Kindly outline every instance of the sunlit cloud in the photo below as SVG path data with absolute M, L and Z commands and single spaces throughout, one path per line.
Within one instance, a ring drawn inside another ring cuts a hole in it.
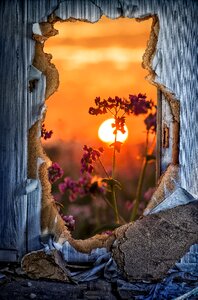
M 156 95 L 156 89 L 143 78 L 149 73 L 141 67 L 142 57 L 145 51 L 150 31 L 152 21 L 137 22 L 133 19 L 122 18 L 114 21 L 104 17 L 100 21 L 94 24 L 79 21 L 75 22 L 56 23 L 55 26 L 59 31 L 59 35 L 49 38 L 45 43 L 44 52 L 51 53 L 53 57 L 52 61 L 55 65 L 59 73 L 60 83 L 58 90 L 49 100 L 47 104 L 49 108 L 45 122 L 47 128 L 54 131 L 52 138 L 49 142 L 54 142 L 60 139 L 69 141 L 74 140 L 84 143 L 91 143 L 98 141 L 97 132 L 100 125 L 105 119 L 105 116 L 99 116 L 96 118 L 88 114 L 88 108 L 94 104 L 95 97 L 99 96 L 104 99 L 110 96 L 118 96 L 127 98 L 129 94 L 138 93 L 146 93 L 149 98 L 155 99 Z M 145 134 L 145 127 L 143 121 L 138 118 L 128 118 L 127 125 L 129 129 L 129 137 L 126 143 L 139 143 L 144 140 Z
M 82 47 L 91 48 L 98 48 L 111 47 L 134 48 L 140 48 L 144 46 L 145 43 L 145 49 L 146 47 L 146 42 L 149 36 L 145 33 L 141 33 L 140 35 L 135 34 L 133 35 L 128 35 L 124 34 L 120 36 L 116 35 L 100 36 L 101 37 L 96 36 L 88 37 L 81 37 L 77 39 L 76 36 L 57 36 L 49 39 L 46 43 L 46 45 L 51 44 L 51 40 L 56 40 L 56 45 L 67 46 L 65 47 L 72 46 L 76 46 L 82 48 Z
M 65 23 L 57 23 L 54 27 L 61 32 L 61 36 L 57 36 L 56 39 L 60 38 L 64 36 L 67 37 L 67 36 L 72 37 L 75 39 L 84 38 L 96 37 L 123 36 L 129 36 L 140 35 L 144 33 L 148 35 L 148 26 L 151 26 L 152 19 L 142 22 L 138 22 L 133 19 L 126 19 L 112 20 L 104 17 L 98 22 L 94 24 L 85 22 L 78 21 L 74 22 L 67 22 L 67 26 L 65 26 Z
M 143 48 L 133 49 L 129 49 L 113 47 L 103 48 L 97 49 L 92 49 L 72 47 L 52 46 L 54 47 L 47 47 L 47 51 L 51 53 L 55 53 L 54 58 L 62 61 L 66 64 L 68 69 L 74 69 L 83 67 L 87 64 L 97 64 L 103 62 L 111 62 L 118 68 L 126 68 L 131 63 L 137 62 L 141 63 L 144 50 Z

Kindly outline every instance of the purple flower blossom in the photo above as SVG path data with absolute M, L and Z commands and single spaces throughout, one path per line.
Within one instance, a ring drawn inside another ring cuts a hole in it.
M 111 112 L 115 117 L 115 114 L 118 118 L 117 112 L 119 111 L 123 111 L 123 113 L 138 115 L 141 114 L 145 114 L 151 109 L 155 106 L 152 100 L 146 100 L 147 96 L 144 94 L 139 93 L 138 95 L 129 95 L 128 99 L 120 98 L 117 96 L 114 98 L 109 97 L 107 100 L 101 100 L 98 96 L 95 100 L 96 107 L 90 107 L 88 112 L 92 115 L 105 114 L 109 112 Z
M 73 216 L 71 215 L 66 216 L 68 215 L 61 215 L 62 218 L 65 222 L 65 224 L 70 231 L 73 231 L 75 228 L 75 220 Z
M 50 138 L 51 138 L 51 137 L 53 133 L 53 131 L 52 130 L 48 131 L 47 130 L 45 127 L 45 126 L 44 122 L 42 125 L 41 132 L 41 137 L 45 139 L 46 140 Z
M 55 201 L 56 202 L 61 203 L 61 194 L 59 193 L 53 193 L 53 197 Z
M 146 128 L 149 132 L 150 129 L 153 133 L 156 132 L 156 125 L 157 127 L 156 122 L 156 111 L 154 114 L 152 113 L 149 114 L 144 121 L 145 125 L 146 123 Z
M 123 99 L 116 96 L 113 98 L 110 97 L 106 100 L 101 100 L 99 96 L 95 99 L 95 103 L 96 107 L 90 107 L 88 112 L 92 115 L 105 114 L 109 112 L 113 115 L 114 119 L 114 123 L 112 125 L 112 129 L 113 127 L 115 136 L 119 130 L 123 135 L 125 132 L 125 127 L 124 129 L 125 123 L 126 115 L 133 115 L 137 116 L 141 114 L 148 114 L 148 111 L 153 112 L 153 109 L 157 107 L 152 100 L 147 100 L 147 95 L 139 93 L 138 95 L 134 95 L 130 94 L 128 99 L 123 98 Z M 156 113 L 151 113 L 146 117 L 144 122 L 148 130 L 156 131 Z M 91 160 L 89 161 L 89 155 L 86 155 L 82 161 L 82 172 L 86 171 L 90 173 L 93 171 L 93 166 L 92 168 Z M 112 144 L 111 146 L 115 147 L 117 144 Z M 90 164 L 88 167 L 88 161 Z
M 56 163 L 52 163 L 52 164 L 48 169 L 48 175 L 50 183 L 52 184 L 56 181 L 63 176 L 64 172 L 61 167 L 60 167 L 58 163 L 54 162 Z
M 105 234 L 110 236 L 111 234 L 112 236 L 113 232 L 109 230 L 107 230 L 103 232 L 100 234 Z
M 86 172 L 88 172 L 90 174 L 92 173 L 94 169 L 93 164 L 101 155 L 102 152 L 103 154 L 104 149 L 101 147 L 97 148 L 99 149 L 94 149 L 91 147 L 87 147 L 87 145 L 84 145 L 83 149 L 84 151 L 83 158 L 82 156 L 81 163 L 81 172 L 82 174 Z
M 125 106 L 125 111 L 129 114 L 133 114 L 137 116 L 141 114 L 146 114 L 150 108 L 151 110 L 154 105 L 154 104 L 152 100 L 146 100 L 146 95 L 140 94 L 136 95 L 129 95 L 129 100 L 127 104 Z
M 112 124 L 112 128 L 116 128 L 115 129 L 113 133 L 114 134 L 116 135 L 117 133 L 117 131 L 121 131 L 122 135 L 123 134 L 126 132 L 124 128 L 125 124 L 125 117 L 123 116 L 121 117 L 115 117 L 114 120 L 115 118 L 115 123 Z
M 82 198 L 88 195 L 95 196 L 93 195 L 100 194 L 105 194 L 106 190 L 106 185 L 102 180 L 102 179 L 95 176 L 93 177 L 88 173 L 86 174 L 85 174 L 77 180 L 72 180 L 71 178 L 67 177 L 65 178 L 63 182 L 59 184 L 59 191 L 63 194 L 65 194 L 68 190 L 69 194 L 69 200 L 72 202 L 76 200 L 78 198 Z

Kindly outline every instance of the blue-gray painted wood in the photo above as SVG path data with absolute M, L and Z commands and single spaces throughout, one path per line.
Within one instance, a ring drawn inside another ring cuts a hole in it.
M 161 113 L 163 122 L 162 121 L 161 135 L 161 169 L 160 167 L 161 174 L 165 172 L 167 168 L 167 166 L 171 164 L 172 162 L 173 138 L 174 140 L 173 131 L 173 116 L 171 112 L 171 109 L 169 101 L 166 100 L 164 95 L 162 93 L 161 95 L 162 109 Z M 168 142 L 168 146 L 164 145 L 165 125 L 168 131 L 168 138 L 167 136 Z
M 27 178 L 27 139 L 28 131 L 35 121 L 40 118 L 44 101 L 46 77 L 37 70 L 31 71 L 34 54 L 35 41 L 32 40 L 32 24 L 47 20 L 47 16 L 54 12 L 63 19 L 70 17 L 86 20 L 93 22 L 97 21 L 102 14 L 114 19 L 120 16 L 131 18 L 142 18 L 146 16 L 157 14 L 160 24 L 160 29 L 155 57 L 153 61 L 153 68 L 156 74 L 155 81 L 165 86 L 169 91 L 173 92 L 180 103 L 181 112 L 180 117 L 181 128 L 180 133 L 180 150 L 179 155 L 181 179 L 181 186 L 196 197 L 198 196 L 198 132 L 197 128 L 198 112 L 197 100 L 198 96 L 197 83 L 198 76 L 197 59 L 197 47 L 198 33 L 197 29 L 198 9 L 198 2 L 193 0 L 182 0 L 178 1 L 172 0 L 122 0 L 118 1 L 86 0 L 69 1 L 47 0 L 27 0 L 21 1 L 15 0 L 9 1 L 1 0 L 0 5 L 0 24 L 1 28 L 0 49 L 0 89 L 1 93 L 0 108 L 0 207 L 1 214 L 0 223 L 0 249 L 7 251 L 13 250 L 17 252 L 17 257 L 31 249 L 38 248 L 39 244 L 40 224 L 40 218 L 39 214 L 41 193 L 40 187 L 27 193 L 26 181 L 33 178 Z M 28 80 L 35 77 L 39 81 L 35 89 L 31 94 L 28 89 Z M 33 219 L 36 225 L 31 227 Z M 196 245 L 192 250 L 197 251 Z
M 182 257 L 180 261 L 176 264 L 178 268 L 182 271 L 187 272 L 193 272 L 197 273 L 198 271 L 198 245 L 192 245 L 190 248 L 189 252 L 183 257 Z
M 65 20 L 71 18 L 73 18 L 83 20 L 87 20 L 93 23 L 98 21 L 102 15 L 101 12 L 100 8 L 93 4 L 91 1 L 87 0 L 82 1 L 80 0 L 75 1 L 69 0 L 68 1 L 62 2 L 59 6 L 57 10 L 55 10 L 55 15 L 59 17 L 60 19 Z
M 38 250 L 41 249 L 40 239 L 41 229 L 40 223 L 41 211 L 41 202 L 38 200 L 41 199 L 41 188 L 39 184 L 36 189 L 29 194 L 27 205 L 27 234 L 28 232 L 27 239 L 27 252 L 30 252 L 34 250 Z
M 18 251 L 16 250 L 5 249 L 3 250 L 0 249 L 0 261 L 7 262 L 16 262 L 18 259 Z
M 1 25 L 0 52 L 1 85 L 0 118 L 0 128 L 1 132 L 0 137 L 0 193 L 1 205 L 0 209 L 1 213 L 0 224 L 0 249 L 19 250 L 23 252 L 25 248 L 24 227 L 26 220 L 27 205 L 26 196 L 20 194 L 20 187 L 22 187 L 26 178 L 27 160 L 27 104 L 25 95 L 27 94 L 24 78 L 26 65 L 23 62 L 23 49 L 24 45 L 22 41 L 25 34 L 25 25 L 23 29 L 19 11 L 19 6 L 15 0 L 9 6 L 7 1 L 1 1 L 0 6 L 0 21 Z
M 149 211 L 149 214 L 153 214 L 158 213 L 161 211 L 162 211 L 173 208 L 179 205 L 183 205 L 187 204 L 191 202 L 198 201 L 194 197 L 185 190 L 183 188 L 179 187 L 169 196 L 162 202 Z M 146 213 L 145 215 L 147 215 Z
M 18 0 L 6 1 L 4 0 L 0 2 L 0 25 L 1 29 L 0 48 L 0 89 L 1 93 L 0 108 L 0 211 L 1 215 L 0 222 L 0 247 L 1 251 L 0 260 L 3 260 L 3 254 L 7 261 L 10 255 L 10 261 L 18 259 L 28 251 L 28 241 L 35 240 L 35 247 L 38 247 L 40 229 L 36 226 L 34 234 L 27 224 L 30 223 L 27 216 L 35 216 L 32 220 L 40 225 L 40 215 L 36 214 L 40 205 L 40 190 L 34 192 L 34 196 L 30 196 L 24 193 L 27 179 L 27 142 L 28 130 L 37 119 L 38 103 L 44 100 L 43 96 L 45 91 L 44 77 L 42 74 L 41 86 L 40 90 L 35 97 L 28 91 L 28 77 L 29 71 L 34 55 L 34 42 L 32 39 L 32 26 L 33 22 L 43 19 L 58 6 L 58 1 L 16 1 Z M 16 250 L 17 255 L 13 256 L 13 252 L 9 250 Z M 37 207 L 34 203 L 38 203 Z

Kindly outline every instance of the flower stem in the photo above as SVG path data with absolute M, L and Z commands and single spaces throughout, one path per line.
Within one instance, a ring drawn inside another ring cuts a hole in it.
M 149 149 L 147 152 L 147 153 L 151 155 L 153 152 L 155 148 L 156 142 L 156 135 L 155 133 Z
M 115 213 L 115 208 L 107 198 L 103 195 L 102 197 L 103 199 L 106 203 L 106 204 L 110 206 L 114 211 Z M 123 224 L 126 224 L 126 220 L 121 216 L 119 214 L 119 218 Z
M 131 216 L 130 221 L 134 221 L 136 218 L 136 217 L 138 210 L 141 198 L 142 188 L 144 179 L 147 166 L 148 162 L 147 156 L 148 154 L 148 149 L 149 135 L 149 131 L 147 131 L 146 139 L 146 143 L 145 154 L 142 164 L 141 170 L 138 182 L 138 186 L 137 187 L 135 200 L 134 205 Z
M 116 149 L 117 135 L 117 129 L 116 131 L 114 141 L 113 153 L 112 162 L 112 177 L 114 180 L 115 173 L 116 159 Z
M 140 201 L 141 197 L 142 187 L 145 174 L 146 169 L 148 162 L 146 158 L 144 158 L 142 165 L 141 171 L 138 183 L 136 194 L 135 201 L 131 216 L 131 221 L 134 221 L 136 217 Z
M 118 210 L 116 197 L 115 188 L 113 185 L 111 189 L 112 201 L 113 205 L 115 214 L 115 220 L 118 225 L 120 223 Z
M 110 177 L 105 168 L 100 158 L 98 156 L 98 160 L 103 170 L 107 177 L 107 178 L 111 178 Z
M 115 220 L 118 225 L 120 223 L 118 209 L 116 195 L 115 188 L 114 184 L 111 188 L 112 203 L 114 208 L 115 216 Z M 116 147 L 115 149 L 116 145 L 117 137 L 117 133 L 116 131 L 115 136 L 113 151 L 112 166 L 112 178 L 114 179 L 115 174 L 116 158 Z

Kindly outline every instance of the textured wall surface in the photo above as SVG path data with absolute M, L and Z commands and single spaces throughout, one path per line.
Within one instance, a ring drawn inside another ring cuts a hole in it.
M 30 93 L 28 87 L 28 82 L 31 77 L 31 66 L 34 55 L 34 46 L 35 42 L 32 39 L 32 24 L 37 21 L 43 19 L 57 7 L 57 1 L 5 1 L 0 1 L 0 25 L 1 29 L 0 48 L 0 89 L 1 93 L 0 106 L 0 208 L 1 215 L 0 222 L 0 260 L 15 260 L 33 247 L 37 248 L 38 244 L 40 217 L 40 212 L 37 210 L 40 205 L 40 192 L 39 185 L 35 185 L 37 189 L 28 188 L 27 173 L 27 144 L 28 130 L 39 117 L 40 107 L 44 100 L 45 88 L 45 80 L 44 76 L 40 74 L 40 79 L 34 92 Z
M 198 33 L 197 29 L 198 9 L 198 2 L 194 0 L 129 0 L 114 1 L 108 0 L 79 0 L 75 1 L 41 0 L 8 1 L 2 0 L 0 4 L 0 24 L 1 28 L 0 51 L 0 68 L 1 72 L 0 89 L 1 93 L 0 108 L 0 207 L 1 214 L 0 223 L 0 261 L 7 250 L 14 259 L 18 252 L 19 257 L 25 252 L 39 247 L 38 236 L 39 238 L 40 218 L 39 212 L 40 204 L 40 184 L 27 181 L 27 138 L 29 129 L 41 115 L 42 107 L 44 103 L 46 78 L 41 72 L 31 67 L 34 55 L 35 42 L 32 38 L 32 28 L 34 23 L 47 22 L 47 16 L 53 13 L 61 19 L 75 18 L 94 22 L 98 21 L 103 14 L 114 19 L 119 17 L 136 18 L 142 18 L 154 15 L 158 15 L 160 28 L 156 50 L 152 65 L 155 75 L 154 81 L 164 87 L 166 91 L 174 94 L 174 98 L 180 102 L 180 145 L 179 158 L 181 178 L 181 185 L 195 196 L 198 196 L 198 132 L 197 128 L 198 114 L 197 100 L 198 96 L 197 81 L 198 77 L 197 58 L 197 47 Z M 31 94 L 28 88 L 29 80 L 37 79 L 36 87 Z

